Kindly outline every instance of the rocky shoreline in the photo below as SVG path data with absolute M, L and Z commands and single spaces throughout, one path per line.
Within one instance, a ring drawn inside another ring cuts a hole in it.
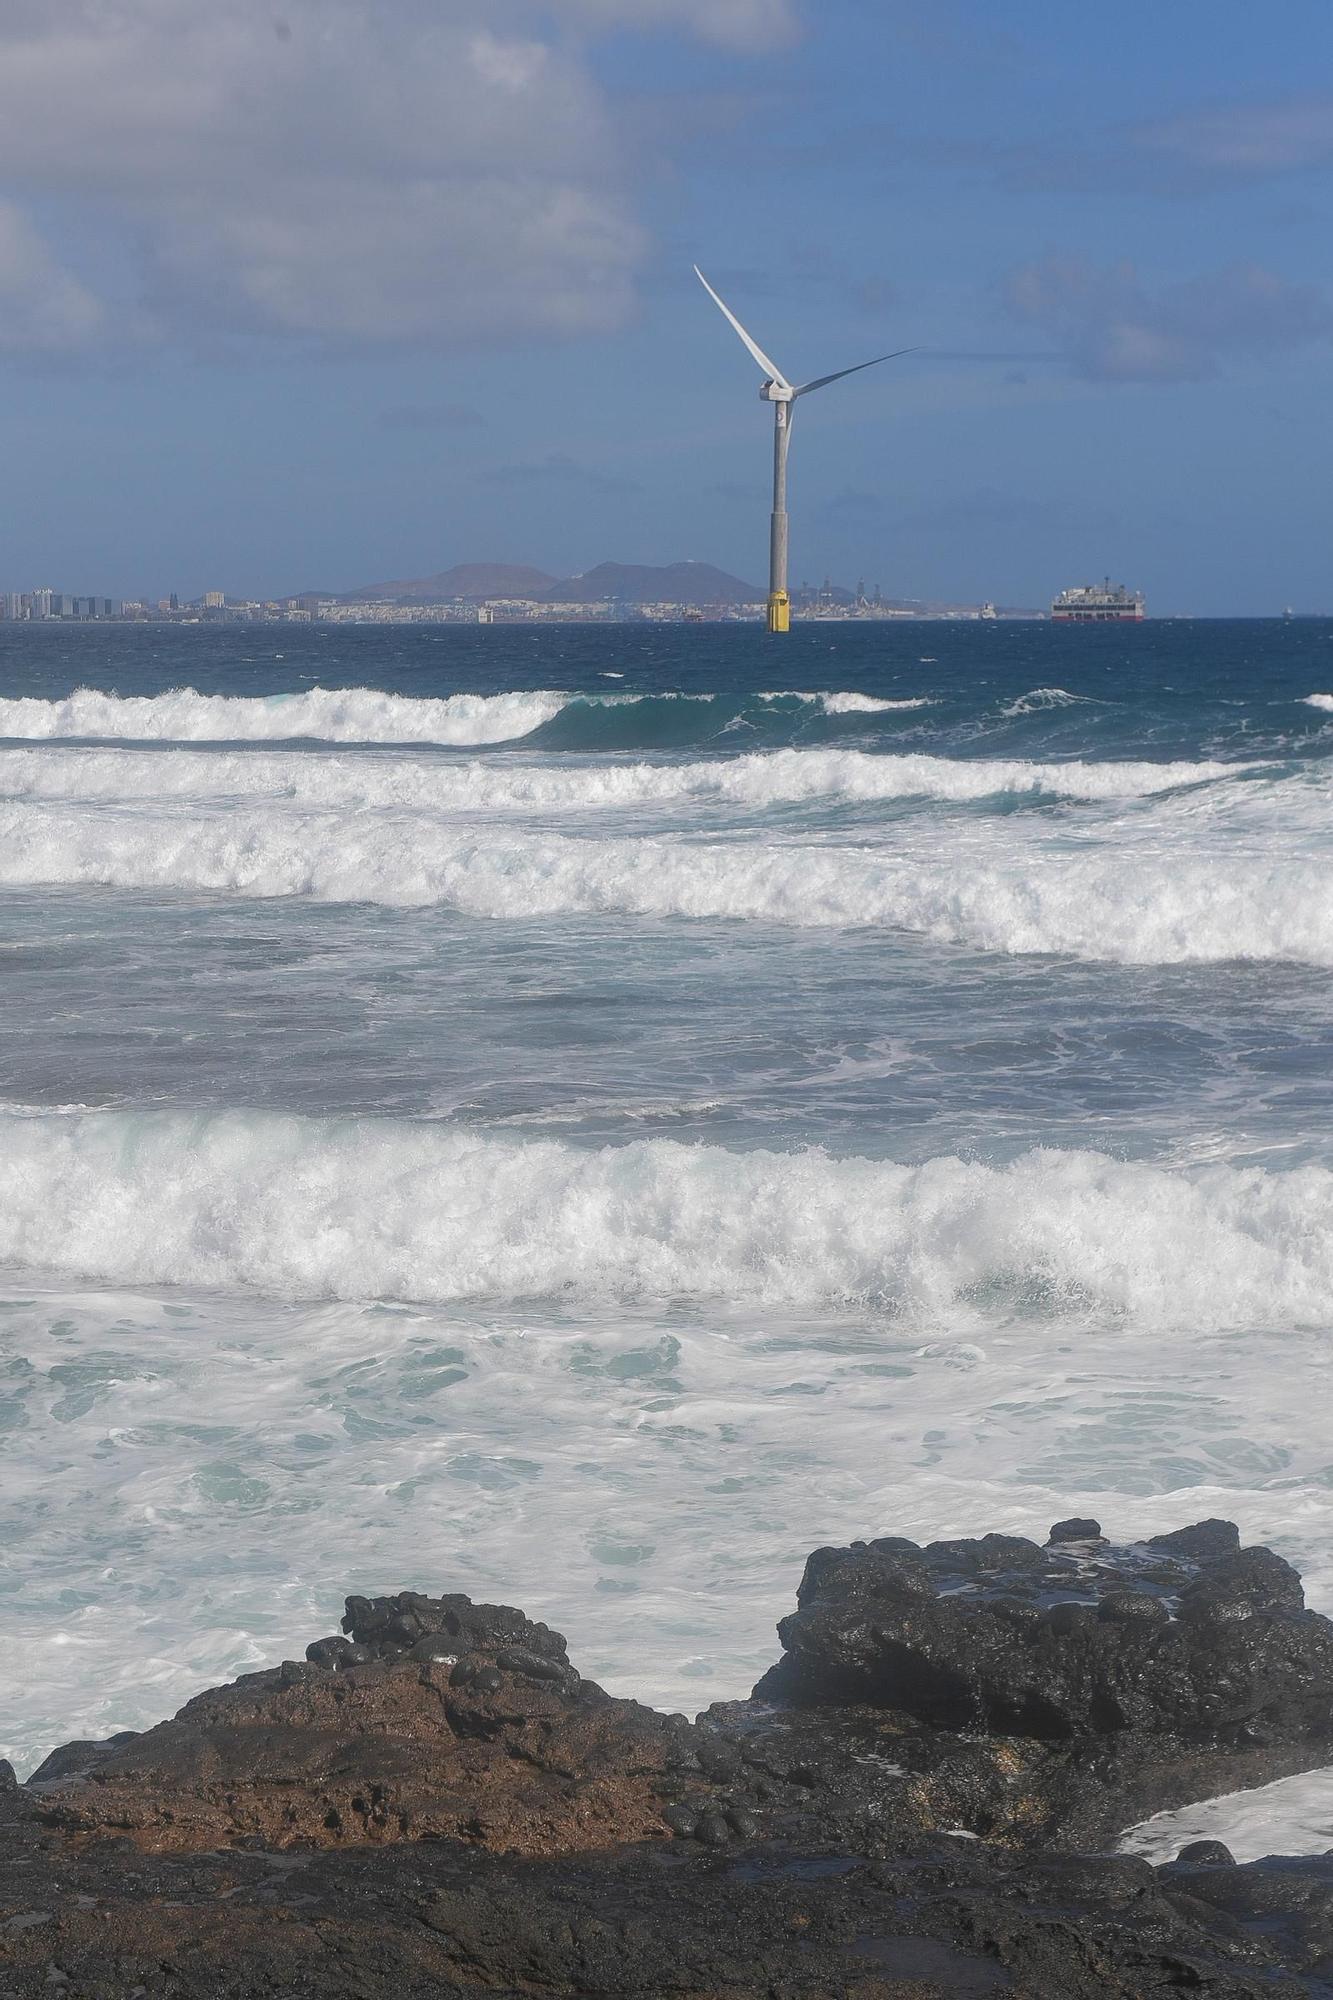
M 814 1552 L 780 1633 L 784 1653 L 746 1702 L 718 1704 L 695 1722 L 612 1697 L 577 1673 L 562 1636 L 511 1608 L 414 1593 L 348 1600 L 342 1634 L 314 1641 L 306 1656 L 201 1695 L 154 1730 L 58 1749 L 23 1786 L 0 1765 L 0 1996 L 111 2000 L 302 1994 L 402 2000 L 548 1995 L 691 1996 L 691 2000 L 901 2000 L 999 1994 L 1067 2000 L 1189 1992 L 1234 2000 L 1333 1994 L 1333 1858 L 1235 1865 L 1218 1842 L 1197 1842 L 1164 1867 L 1112 1851 L 1119 1831 L 1151 1813 L 1333 1763 L 1333 1623 L 1306 1608 L 1297 1572 L 1220 1521 L 1115 1546 L 1089 1520 L 1058 1523 L 1046 1546 L 1000 1534 L 921 1547 L 897 1537 Z

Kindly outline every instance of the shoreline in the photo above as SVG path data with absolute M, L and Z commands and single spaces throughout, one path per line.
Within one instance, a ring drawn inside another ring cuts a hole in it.
M 22 1786 L 0 1765 L 0 1965 L 14 2000 L 59 1989 L 73 2000 L 182 2000 L 309 1991 L 341 1996 L 617 1993 L 889 2000 L 1008 1992 L 1064 2000 L 1178 1989 L 1234 2000 L 1318 1992 L 1324 1925 L 1333 1926 L 1333 1860 L 1236 1863 L 1216 1840 L 1197 1841 L 1161 1865 L 1109 1848 L 1131 1819 L 1333 1763 L 1333 1623 L 1306 1608 L 1297 1572 L 1220 1520 L 1115 1545 L 1093 1520 L 1069 1519 L 1042 1546 L 1008 1534 L 919 1546 L 898 1536 L 814 1551 L 780 1635 L 784 1651 L 747 1701 L 716 1703 L 694 1723 L 610 1696 L 577 1673 L 561 1635 L 512 1607 L 477 1605 L 461 1594 L 349 1598 L 342 1633 L 311 1642 L 306 1656 L 201 1695 L 151 1731 L 62 1747 Z

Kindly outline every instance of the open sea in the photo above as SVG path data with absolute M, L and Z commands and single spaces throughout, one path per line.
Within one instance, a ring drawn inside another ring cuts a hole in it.
M 1333 1605 L 1333 627 L 1305 620 L 1070 629 L 1041 624 L 805 625 L 778 643 L 752 628 L 0 628 L 0 1751 L 25 1772 L 56 1742 L 151 1724 L 202 1687 L 292 1654 L 336 1624 L 347 1591 L 458 1589 L 519 1604 L 568 1633 L 575 1662 L 613 1691 L 689 1712 L 744 1692 L 769 1662 L 808 1550 L 868 1534 L 1035 1533 L 1074 1512 L 1127 1536 L 1222 1513 L 1300 1565 L 1312 1604 Z M 1333 1810 L 1306 1804 L 1259 1815 L 1257 1845 L 1333 1845 Z

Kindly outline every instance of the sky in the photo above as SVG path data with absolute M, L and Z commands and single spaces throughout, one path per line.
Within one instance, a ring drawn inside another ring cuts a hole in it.
M 603 562 L 712 561 L 756 583 L 765 578 L 771 443 L 759 372 L 692 276 L 696 261 L 790 378 L 803 380 L 905 345 L 917 350 L 803 403 L 792 447 L 792 580 L 864 582 L 894 596 L 1039 606 L 1063 585 L 1108 574 L 1147 591 L 1150 610 L 1222 615 L 1333 608 L 1328 501 L 1333 334 L 1333 11 L 1324 0 L 1116 0 L 489 0 L 2 0 L 0 36 L 0 588 L 140 595 L 340 590 L 476 561 L 521 561 L 564 576 Z

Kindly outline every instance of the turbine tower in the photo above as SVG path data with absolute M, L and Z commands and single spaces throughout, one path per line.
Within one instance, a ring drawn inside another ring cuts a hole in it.
M 907 348 L 794 387 L 761 349 L 696 266 L 695 274 L 767 377 L 760 392 L 761 400 L 774 404 L 774 490 L 770 548 L 770 582 L 768 602 L 768 632 L 787 633 L 790 627 L 790 600 L 788 590 L 787 464 L 796 399 L 860 371 L 914 350 Z

